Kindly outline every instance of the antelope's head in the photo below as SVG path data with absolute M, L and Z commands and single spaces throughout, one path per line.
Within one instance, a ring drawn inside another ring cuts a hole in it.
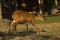
M 42 14 L 38 14 L 35 18 L 35 19 L 43 21 L 45 20 L 44 16 Z

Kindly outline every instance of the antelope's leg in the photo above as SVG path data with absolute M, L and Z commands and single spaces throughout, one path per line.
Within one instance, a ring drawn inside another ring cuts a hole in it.
M 37 32 L 37 36 L 41 35 L 40 34 L 40 32 L 38 28 L 37 27 L 36 25 L 35 27 L 34 21 L 31 22 L 32 24 L 35 28 Z
M 17 21 L 13 20 L 10 24 L 11 26 L 15 24 L 14 23 Z
M 28 22 L 26 22 L 27 30 L 28 33 Z
M 16 26 L 17 26 L 17 22 L 14 26 L 15 33 L 17 33 Z
M 38 29 L 36 25 L 35 27 L 34 21 L 31 21 L 31 23 L 35 28 L 38 33 L 39 29 Z
M 12 31 L 11 28 L 12 30 L 11 26 L 12 28 L 15 23 L 15 20 L 13 20 L 9 25 L 9 33 Z
M 9 29 L 8 34 L 10 34 L 10 21 L 9 24 Z

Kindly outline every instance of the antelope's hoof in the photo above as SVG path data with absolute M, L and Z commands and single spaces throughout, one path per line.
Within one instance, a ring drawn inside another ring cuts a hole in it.
M 43 29 L 42 32 L 47 32 L 47 30 Z

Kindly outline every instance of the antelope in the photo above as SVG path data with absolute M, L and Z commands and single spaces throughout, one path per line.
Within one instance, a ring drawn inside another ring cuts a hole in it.
M 42 15 L 38 14 L 37 16 L 33 15 L 32 11 L 31 13 L 25 11 L 19 10 L 17 10 L 13 12 L 12 15 L 12 19 L 13 19 L 10 24 L 10 26 L 14 26 L 15 23 L 15 25 L 18 24 L 20 22 L 26 22 L 27 23 L 27 30 L 28 28 L 28 23 L 27 22 L 30 22 L 38 31 L 38 29 L 35 25 L 34 21 L 36 20 L 40 20 L 44 21 L 44 17 Z M 9 31 L 10 33 L 10 28 Z M 16 29 L 15 28 L 15 30 L 16 30 Z

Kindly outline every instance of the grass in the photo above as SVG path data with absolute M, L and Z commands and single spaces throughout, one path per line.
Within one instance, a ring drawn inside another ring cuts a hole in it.
M 46 20 L 45 21 L 41 21 L 37 20 L 39 21 L 36 20 L 35 23 L 39 24 L 37 23 L 49 23 L 60 22 L 60 16 L 48 16 L 44 18 L 46 18 Z

